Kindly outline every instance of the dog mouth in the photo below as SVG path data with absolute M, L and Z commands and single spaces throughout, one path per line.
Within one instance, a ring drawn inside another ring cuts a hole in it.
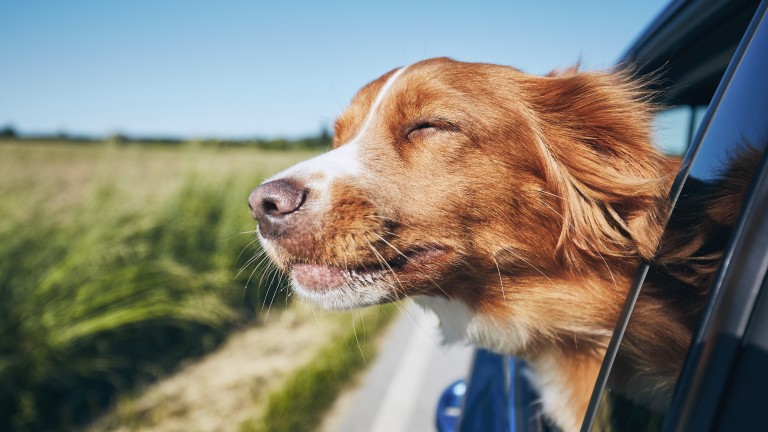
M 320 293 L 343 288 L 364 285 L 370 285 L 380 281 L 390 281 L 400 284 L 417 279 L 425 278 L 429 271 L 449 260 L 450 249 L 436 246 L 425 246 L 406 250 L 390 260 L 351 267 L 344 267 L 322 263 L 297 263 L 292 266 L 291 273 L 294 280 L 303 288 L 309 291 Z

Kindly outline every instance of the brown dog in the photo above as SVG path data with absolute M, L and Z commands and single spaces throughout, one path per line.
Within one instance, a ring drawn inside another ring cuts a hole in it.
M 264 248 L 279 267 L 290 274 L 295 292 L 327 308 L 354 308 L 412 297 L 439 316 L 447 341 L 464 340 L 525 359 L 531 364 L 546 414 L 565 430 L 578 430 L 607 344 L 637 266 L 654 255 L 666 213 L 665 197 L 677 166 L 651 145 L 650 126 L 653 109 L 640 85 L 621 73 L 567 71 L 544 77 L 528 75 L 509 67 L 432 59 L 391 71 L 362 88 L 335 124 L 334 150 L 281 172 L 255 189 L 249 200 Z M 673 343 L 685 345 L 691 332 L 670 327 L 669 334 L 655 334 L 648 337 L 669 337 Z M 647 319 L 654 319 L 665 312 L 664 305 L 647 309 Z

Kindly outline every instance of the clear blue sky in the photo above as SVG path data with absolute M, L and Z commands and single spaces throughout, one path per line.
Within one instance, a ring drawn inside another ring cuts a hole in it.
M 432 1 L 400 0 L 371 2 L 138 0 L 110 1 L 3 0 L 0 4 L 0 126 L 9 124 L 24 132 L 46 132 L 155 134 L 194 137 L 298 136 L 315 133 L 334 119 L 359 88 L 393 67 L 436 56 L 513 65 L 531 73 L 543 73 L 581 61 L 588 68 L 608 68 L 665 5 L 665 0 L 631 1 Z

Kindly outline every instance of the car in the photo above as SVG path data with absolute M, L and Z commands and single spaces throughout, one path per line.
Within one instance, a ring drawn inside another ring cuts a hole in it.
M 668 153 L 685 156 L 670 192 L 670 202 L 674 204 L 671 221 L 695 220 L 705 209 L 691 205 L 688 198 L 708 188 L 748 148 L 756 165 L 749 188 L 741 197 L 740 210 L 733 229 L 715 238 L 724 254 L 710 264 L 718 267 L 703 310 L 698 315 L 698 324 L 670 401 L 661 401 L 653 411 L 628 400 L 615 388 L 613 364 L 626 353 L 623 343 L 635 308 L 649 275 L 649 264 L 640 265 L 611 339 L 582 426 L 582 431 L 729 431 L 768 430 L 768 413 L 763 402 L 768 383 L 768 260 L 768 170 L 765 153 L 768 137 L 768 36 L 767 1 L 725 0 L 681 0 L 670 3 L 627 51 L 619 65 L 631 67 L 637 75 L 657 74 L 658 98 L 664 109 L 657 114 L 656 122 L 665 133 L 659 136 L 659 146 Z M 528 380 L 524 361 L 477 349 L 469 376 L 448 386 L 439 401 L 435 418 L 439 431 L 554 431 L 558 429 L 544 420 L 537 403 L 537 395 Z M 666 231 L 661 241 L 672 234 Z

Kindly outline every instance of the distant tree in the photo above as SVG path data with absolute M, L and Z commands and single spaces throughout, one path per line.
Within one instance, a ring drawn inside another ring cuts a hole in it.
M 300 139 L 294 141 L 295 148 L 324 149 L 328 149 L 332 143 L 332 137 L 331 133 L 326 125 L 323 125 L 317 135 L 310 136 Z
M 7 125 L 0 129 L 0 139 L 12 139 L 17 138 L 17 133 L 15 129 L 12 125 Z
M 117 132 L 113 133 L 107 137 L 107 141 L 110 143 L 117 144 L 125 144 L 128 140 L 128 139 L 124 134 Z
M 319 138 L 319 147 L 329 147 L 332 143 L 332 135 L 327 125 L 323 125 L 321 129 L 320 135 Z

